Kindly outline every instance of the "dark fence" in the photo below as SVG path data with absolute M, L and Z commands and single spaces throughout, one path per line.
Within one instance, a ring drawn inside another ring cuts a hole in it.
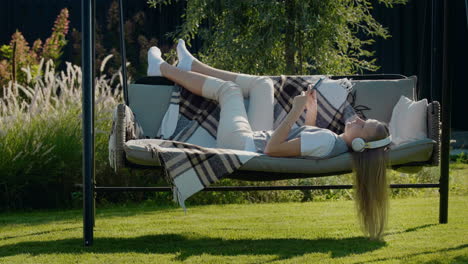
M 372 48 L 376 51 L 377 65 L 381 66 L 379 73 L 397 73 L 405 75 L 418 75 L 419 97 L 442 102 L 442 82 L 441 78 L 442 68 L 442 31 L 443 21 L 434 21 L 435 13 L 443 11 L 443 0 L 409 0 L 406 5 L 391 9 L 378 5 L 373 12 L 374 16 L 384 27 L 388 28 L 392 37 L 387 40 L 378 39 Z M 466 66 L 468 59 L 468 17 L 467 6 L 464 0 L 450 0 L 448 22 L 449 26 L 448 37 L 448 63 L 450 67 L 449 77 L 452 88 L 452 128 L 460 130 L 468 130 L 468 124 L 465 114 L 467 110 L 465 101 L 468 96 L 468 86 L 464 80 L 467 73 Z M 436 53 L 435 62 L 430 62 L 431 50 Z
M 386 40 L 378 38 L 372 48 L 376 51 L 377 65 L 382 66 L 377 73 L 412 75 L 418 75 L 419 97 L 441 101 L 441 83 L 440 74 L 435 75 L 431 72 L 441 72 L 441 39 L 432 39 L 433 33 L 440 33 L 442 21 L 433 21 L 434 12 L 440 12 L 442 1 L 438 0 L 419 1 L 415 0 L 410 0 L 407 5 L 394 8 L 387 8 L 383 5 L 376 4 L 373 13 L 376 18 L 384 27 L 388 28 L 392 37 Z M 63 7 L 67 7 L 70 12 L 70 27 L 81 31 L 80 11 L 81 7 L 79 0 L 2 0 L 0 11 L 0 44 L 7 44 L 16 29 L 20 30 L 30 44 L 39 37 L 43 40 L 49 36 L 55 18 Z M 453 86 L 452 127 L 456 129 L 468 130 L 468 123 L 463 115 L 466 110 L 464 106 L 464 98 L 468 98 L 468 86 L 463 78 L 466 73 L 465 64 L 468 59 L 468 33 L 465 0 L 455 0 L 450 12 L 450 30 L 449 39 L 450 51 L 449 64 L 453 66 L 450 78 Z M 185 1 L 175 1 L 173 5 L 155 9 L 149 8 L 145 0 L 124 0 L 124 17 L 129 18 L 139 11 L 144 10 L 146 18 L 145 31 L 148 37 L 158 38 L 158 45 L 172 45 L 172 40 L 168 39 L 165 34 L 172 31 L 183 22 L 180 17 L 184 10 Z M 98 25 L 102 25 L 106 23 L 107 12 L 113 0 L 97 0 L 96 16 Z M 74 51 L 69 44 L 64 52 L 64 60 L 71 60 Z M 430 51 L 437 52 L 436 61 L 430 62 Z M 192 48 L 196 50 L 201 46 L 198 41 Z M 111 45 L 118 49 L 118 41 Z
M 10 38 L 16 29 L 20 30 L 30 42 L 38 38 L 44 39 L 49 35 L 55 19 L 62 8 L 68 8 L 70 12 L 70 28 L 75 28 L 81 32 L 81 0 L 2 0 L 0 11 L 0 43 L 6 43 Z M 182 21 L 179 15 L 183 12 L 185 4 L 183 1 L 177 1 L 172 5 L 156 9 L 149 8 L 145 0 L 124 0 L 124 15 L 127 19 L 137 12 L 143 10 L 148 20 L 148 35 L 156 37 L 165 43 L 169 41 L 163 36 L 168 32 L 174 30 Z M 107 13 L 112 1 L 113 0 L 96 0 L 96 13 L 97 23 L 103 25 L 106 21 Z

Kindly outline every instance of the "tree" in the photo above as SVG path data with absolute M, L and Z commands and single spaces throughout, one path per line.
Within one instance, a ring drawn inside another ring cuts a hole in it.
M 183 25 L 169 35 L 175 39 L 182 38 L 188 42 L 196 37 L 200 37 L 204 44 L 198 55 L 203 61 L 213 66 L 228 70 L 256 74 L 274 75 L 283 74 L 351 74 L 367 70 L 374 71 L 378 69 L 373 58 L 373 52 L 366 49 L 366 46 L 373 43 L 375 37 L 389 38 L 388 31 L 371 16 L 373 5 L 371 0 L 252 0 L 248 1 L 230 0 L 189 0 L 186 5 Z M 391 8 L 395 4 L 403 4 L 407 0 L 379 0 L 379 3 Z M 161 5 L 170 4 L 172 0 L 147 0 L 151 8 Z

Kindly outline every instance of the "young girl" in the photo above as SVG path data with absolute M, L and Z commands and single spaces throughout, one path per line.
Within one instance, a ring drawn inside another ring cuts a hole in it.
M 381 239 L 386 225 L 388 201 L 386 172 L 387 146 L 391 141 L 387 126 L 379 121 L 370 119 L 365 121 L 359 118 L 345 124 L 344 133 L 338 135 L 329 130 L 315 127 L 317 112 L 317 99 L 315 90 L 310 89 L 294 98 L 291 110 L 279 126 L 273 131 L 274 88 L 272 80 L 266 77 L 248 75 L 219 70 L 202 63 L 192 56 L 186 48 L 183 40 L 179 40 L 177 51 L 179 61 L 176 68 L 162 60 L 160 50 L 156 47 L 152 47 L 148 53 L 148 76 L 163 76 L 179 84 L 194 94 L 217 101 L 221 107 L 220 117 L 217 133 L 217 147 L 224 148 L 258 151 L 270 156 L 278 157 L 311 156 L 317 158 L 327 158 L 338 155 L 353 149 L 353 162 L 355 173 L 356 196 L 358 213 L 365 233 L 374 239 Z M 307 112 L 305 126 L 291 129 L 306 108 Z M 249 97 L 249 107 L 246 112 L 243 98 Z

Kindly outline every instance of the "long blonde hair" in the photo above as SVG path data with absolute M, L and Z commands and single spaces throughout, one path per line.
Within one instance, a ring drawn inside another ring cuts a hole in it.
M 362 152 L 352 152 L 355 178 L 354 186 L 355 188 L 355 197 L 358 216 L 364 233 L 372 239 L 381 240 L 387 223 L 388 207 L 388 185 L 386 172 L 387 168 L 388 151 L 387 147 L 372 149 L 367 149 Z M 375 134 L 364 140 L 369 141 L 379 140 L 389 136 L 388 127 L 383 123 L 379 123 L 375 130 Z

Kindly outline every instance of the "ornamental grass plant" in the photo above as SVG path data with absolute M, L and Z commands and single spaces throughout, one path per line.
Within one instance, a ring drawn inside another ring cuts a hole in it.
M 43 74 L 35 78 L 33 86 L 23 85 L 11 82 L 3 89 L 3 94 L 0 100 L 0 190 L 0 208 L 4 209 L 25 208 L 42 208 L 70 206 L 72 192 L 75 183 L 81 183 L 82 167 L 81 88 L 81 67 L 67 63 L 65 71 L 55 72 L 54 62 L 41 60 L 39 67 Z M 102 174 L 110 172 L 106 162 L 106 152 L 108 132 L 111 124 L 111 110 L 121 100 L 119 75 L 109 77 L 102 75 L 97 78 L 95 93 L 96 103 L 95 113 L 96 139 L 96 169 L 97 181 Z M 22 68 L 28 78 L 33 78 L 29 68 Z

